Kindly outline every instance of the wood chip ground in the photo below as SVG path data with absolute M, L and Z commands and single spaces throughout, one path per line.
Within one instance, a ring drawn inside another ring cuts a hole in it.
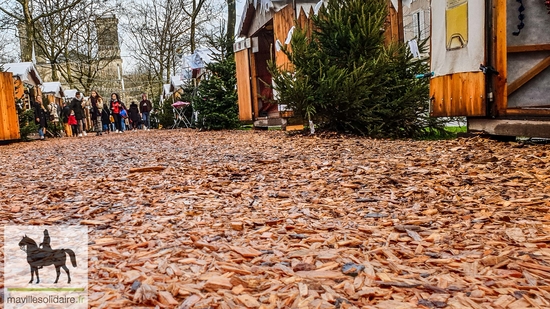
M 0 223 L 41 225 L 80 224 L 89 226 L 89 304 L 91 308 L 358 308 L 394 309 L 425 308 L 521 309 L 526 308 L 550 308 L 550 146 L 495 142 L 479 138 L 444 141 L 390 141 L 343 137 L 325 138 L 296 136 L 291 138 L 282 132 L 203 132 L 183 130 L 112 134 L 104 137 L 68 138 L 0 146 Z

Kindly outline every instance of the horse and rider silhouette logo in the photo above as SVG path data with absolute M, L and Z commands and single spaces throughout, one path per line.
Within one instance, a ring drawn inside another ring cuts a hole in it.
M 70 249 L 59 249 L 53 250 L 50 245 L 50 236 L 46 228 L 44 231 L 44 237 L 42 243 L 39 245 L 31 238 L 26 235 L 23 237 L 19 243 L 19 247 L 27 254 L 27 261 L 30 267 L 31 275 L 31 279 L 28 283 L 33 283 L 34 278 L 34 274 L 36 274 L 36 285 L 40 282 L 38 270 L 45 266 L 54 265 L 56 270 L 56 279 L 54 283 L 58 283 L 60 275 L 60 268 L 64 269 L 68 277 L 67 283 L 71 282 L 70 272 L 66 265 L 66 255 L 69 255 L 73 267 L 77 267 L 76 258 L 75 253 Z

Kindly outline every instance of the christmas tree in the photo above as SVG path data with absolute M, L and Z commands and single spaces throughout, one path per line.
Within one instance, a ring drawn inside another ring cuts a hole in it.
M 415 79 L 415 74 L 426 73 L 429 69 L 425 62 L 414 58 L 401 41 L 387 47 L 384 43 L 384 29 L 387 12 L 386 0 L 329 0 L 312 19 L 313 29 L 299 28 L 295 30 L 291 43 L 291 51 L 287 48 L 282 48 L 293 64 L 294 70 L 290 72 L 276 66 L 272 62 L 270 66 L 279 96 L 279 103 L 287 105 L 305 120 L 311 120 L 318 126 L 328 130 L 352 133 L 376 137 L 420 137 L 438 125 L 428 118 L 428 82 L 424 79 Z
M 238 128 L 240 124 L 238 117 L 238 110 L 236 84 L 236 66 L 232 49 L 232 40 L 228 41 L 224 33 L 213 38 L 220 52 L 213 54 L 215 61 L 207 65 L 206 69 L 207 71 L 206 78 L 200 81 L 196 97 L 193 100 L 193 109 L 198 112 L 198 116 L 195 125 L 198 128 L 206 130 L 216 130 Z

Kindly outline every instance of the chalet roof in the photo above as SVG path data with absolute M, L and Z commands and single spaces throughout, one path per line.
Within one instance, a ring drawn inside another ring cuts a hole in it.
M 33 86 L 38 86 L 43 83 L 35 66 L 32 62 L 23 62 L 19 63 L 9 63 L 3 64 L 3 68 L 4 68 L 6 72 L 11 72 L 15 76 L 20 78 L 23 83 L 29 84 Z
M 66 98 L 70 98 L 68 99 L 74 98 L 76 97 L 76 93 L 79 91 L 76 89 L 71 89 L 64 91 L 65 97 Z
M 42 85 L 42 93 L 47 94 L 49 93 L 54 94 L 55 97 L 62 98 L 64 97 L 64 91 L 60 82 L 44 82 Z
M 171 80 L 170 87 L 170 92 L 173 92 L 177 90 L 183 86 L 184 82 L 182 79 L 183 78 L 179 75 L 175 75 L 177 76 L 172 76 L 170 80 Z
M 286 6 L 293 3 L 298 7 L 318 7 L 327 0 L 246 0 L 244 4 L 244 8 L 238 31 L 238 36 L 247 36 L 248 32 L 256 14 L 256 11 L 260 11 L 261 14 L 265 14 L 269 12 L 277 12 Z M 399 6 L 399 1 L 402 1 L 404 6 L 410 7 L 412 0 L 391 0 L 393 7 L 397 10 Z M 309 14 L 309 9 L 305 9 L 306 14 Z
M 188 67 L 192 69 L 198 69 L 203 68 L 212 61 L 212 52 L 208 49 L 197 49 L 193 54 L 186 56 L 185 55 L 185 60 Z
M 264 14 L 268 13 L 277 12 L 285 7 L 294 3 L 298 5 L 303 4 L 308 4 L 312 6 L 324 1 L 322 0 L 245 0 L 244 8 L 240 23 L 239 25 L 238 36 L 247 36 L 251 25 L 257 12 Z

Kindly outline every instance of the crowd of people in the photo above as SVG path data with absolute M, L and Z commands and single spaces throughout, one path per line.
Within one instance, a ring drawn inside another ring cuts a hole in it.
M 74 98 L 67 104 L 58 109 L 56 104 L 51 105 L 49 113 L 44 105 L 41 97 L 37 97 L 34 106 L 35 121 L 39 128 L 38 132 L 40 139 L 44 139 L 46 132 L 48 119 L 57 117 L 57 121 L 61 120 L 63 124 L 66 136 L 71 137 L 80 137 L 87 136 L 87 131 L 91 130 L 97 135 L 112 133 L 122 133 L 128 130 L 150 130 L 151 125 L 150 118 L 150 114 L 152 110 L 152 105 L 151 101 L 147 99 L 147 95 L 143 94 L 139 105 L 133 100 L 128 108 L 120 99 L 120 96 L 116 93 L 112 93 L 109 101 L 104 100 L 96 91 L 92 91 L 88 100 L 92 125 L 87 127 L 86 122 L 85 110 L 82 93 L 77 92 Z

